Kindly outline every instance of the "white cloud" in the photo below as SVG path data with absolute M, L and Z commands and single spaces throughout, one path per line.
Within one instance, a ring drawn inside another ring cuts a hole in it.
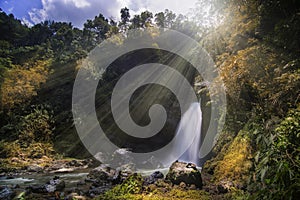
M 32 10 L 28 12 L 29 16 L 30 16 L 30 20 L 34 23 L 35 23 L 35 24 L 45 20 L 49 19 L 49 16 L 46 10 L 44 9 L 39 9 L 33 8 Z
M 78 8 L 83 8 L 91 6 L 91 5 L 88 1 L 84 0 L 65 0 L 66 4 L 68 2 L 72 3 Z
M 48 19 L 58 21 L 64 21 L 71 22 L 78 27 L 82 27 L 84 22 L 88 19 L 92 19 L 101 12 L 106 18 L 113 17 L 119 19 L 120 15 L 120 9 L 126 7 L 130 9 L 131 16 L 138 13 L 142 11 L 148 10 L 155 13 L 168 9 L 173 11 L 177 13 L 187 14 L 190 8 L 194 6 L 197 0 L 185 0 L 183 4 L 181 0 L 109 0 L 111 1 L 105 0 L 42 0 L 42 9 L 33 9 L 28 13 L 32 22 L 37 23 Z
M 28 27 L 32 27 L 33 25 L 33 23 L 32 23 L 24 17 L 23 17 L 21 21 L 23 25 L 24 24 L 28 26 Z

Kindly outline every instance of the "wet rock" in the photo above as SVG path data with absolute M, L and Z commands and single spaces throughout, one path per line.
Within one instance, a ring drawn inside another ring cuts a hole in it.
M 67 194 L 73 194 L 71 193 L 76 194 L 77 194 L 81 196 L 84 196 L 85 192 L 86 194 L 87 192 L 89 189 L 90 188 L 82 189 L 84 188 L 73 187 L 71 188 L 67 188 L 63 191 Z
M 16 194 L 11 188 L 4 186 L 0 186 L 0 200 L 8 200 L 13 199 Z
M 103 164 L 98 167 L 90 171 L 88 175 L 86 180 L 87 182 L 91 182 L 96 186 L 101 186 L 105 185 L 110 182 L 114 182 L 112 181 L 116 178 L 115 173 L 116 175 L 116 170 L 113 169 L 106 165 L 103 165 Z
M 65 187 L 65 182 L 61 180 L 60 180 L 58 176 L 57 176 L 52 179 L 45 185 L 46 189 L 48 192 L 63 191 L 63 190 Z
M 43 167 L 42 167 L 38 165 L 34 164 L 35 165 L 31 165 L 27 167 L 27 171 L 30 172 L 32 172 L 39 173 L 43 171 Z
M 60 180 L 58 176 L 56 176 L 45 184 L 41 185 L 35 185 L 27 187 L 27 190 L 30 194 L 30 192 L 35 193 L 50 193 L 58 191 L 63 191 L 65 187 L 65 182 L 61 180 Z
M 104 186 L 102 187 L 95 187 L 89 190 L 87 194 L 88 196 L 93 198 L 94 197 L 98 195 L 102 194 L 108 190 L 110 189 L 110 187 L 106 187 Z
M 28 194 L 29 193 L 47 193 L 47 191 L 45 185 L 34 185 L 30 186 L 26 188 Z
M 152 184 L 156 182 L 157 180 L 165 178 L 164 177 L 164 175 L 159 171 L 155 171 L 157 172 L 152 173 L 149 177 L 145 178 L 145 183 L 148 184 Z
M 86 182 L 83 180 L 79 180 L 81 181 L 78 181 L 76 185 L 79 186 L 86 185 Z
M 130 176 L 133 174 L 133 170 L 130 168 L 125 168 L 119 167 L 121 168 L 117 168 L 115 175 L 113 179 L 113 184 L 118 184 L 122 183 L 125 180 Z
M 197 168 L 195 164 L 189 163 L 175 161 L 171 166 L 167 175 L 166 176 L 166 180 L 168 180 L 172 182 L 174 184 L 178 185 L 182 182 L 189 186 L 193 184 L 198 188 L 202 188 L 202 180 L 200 171 Z
M 17 185 L 13 185 L 12 188 L 12 189 L 16 189 L 20 188 L 20 185 L 16 184 Z

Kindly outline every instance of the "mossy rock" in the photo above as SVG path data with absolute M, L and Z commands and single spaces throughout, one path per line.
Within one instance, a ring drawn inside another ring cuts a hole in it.
M 200 171 L 197 169 L 195 164 L 189 163 L 175 161 L 171 166 L 167 175 L 166 176 L 166 180 L 168 180 L 172 182 L 174 184 L 178 185 L 182 182 L 183 182 L 188 185 L 192 185 L 193 184 L 198 188 L 202 188 L 202 180 Z

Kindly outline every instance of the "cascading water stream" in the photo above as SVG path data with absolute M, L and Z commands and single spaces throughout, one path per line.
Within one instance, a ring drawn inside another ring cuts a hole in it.
M 183 137 L 178 139 L 181 141 L 177 141 L 175 147 L 182 149 L 183 148 L 187 148 L 185 152 L 180 156 L 179 161 L 190 162 L 196 164 L 198 167 L 200 164 L 199 154 L 200 149 L 201 139 L 202 114 L 201 108 L 199 101 L 191 104 L 189 108 L 183 115 L 179 124 L 177 128 L 176 134 L 178 134 L 182 133 Z M 186 147 L 176 146 L 178 145 L 187 143 L 187 140 L 193 140 L 192 144 L 188 147 Z

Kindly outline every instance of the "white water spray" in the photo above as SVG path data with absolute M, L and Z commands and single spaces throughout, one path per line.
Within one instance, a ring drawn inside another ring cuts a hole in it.
M 200 160 L 199 158 L 201 139 L 202 114 L 201 107 L 199 102 L 195 103 L 197 102 L 191 104 L 189 108 L 183 115 L 180 122 L 178 127 L 177 128 L 176 134 L 184 135 L 183 136 L 180 140 L 175 142 L 175 148 L 180 148 L 180 149 L 184 148 L 187 150 L 180 156 L 179 161 L 190 162 L 196 164 L 198 167 L 200 164 Z M 193 140 L 192 144 L 188 147 L 177 146 L 177 145 L 186 144 L 188 140 Z

